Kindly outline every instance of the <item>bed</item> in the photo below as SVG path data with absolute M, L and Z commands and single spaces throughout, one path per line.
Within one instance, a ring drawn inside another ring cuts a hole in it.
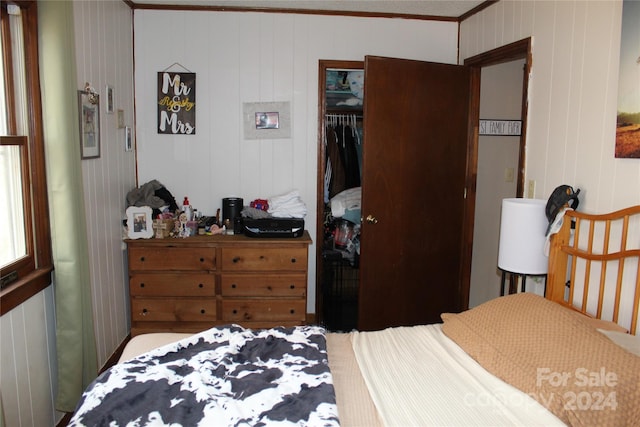
M 118 364 L 103 373 L 85 392 L 69 425 L 217 425 L 337 425 L 347 426 L 508 425 L 637 425 L 640 418 L 640 352 L 637 334 L 640 291 L 640 205 L 605 215 L 591 215 L 570 210 L 562 212 L 562 224 L 549 241 L 549 271 L 544 298 L 527 292 L 501 297 L 462 313 L 443 313 L 441 324 L 393 328 L 372 332 L 326 333 L 317 325 L 252 331 L 233 324 L 196 334 L 151 334 L 134 337 L 127 345 Z

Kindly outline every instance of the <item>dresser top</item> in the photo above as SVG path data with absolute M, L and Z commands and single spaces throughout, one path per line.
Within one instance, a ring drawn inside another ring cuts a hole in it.
M 213 235 L 198 235 L 185 238 L 176 237 L 172 238 L 127 239 L 123 240 L 129 245 L 160 246 L 205 246 L 234 245 L 239 244 L 244 246 L 251 245 L 311 245 L 312 239 L 306 229 L 301 237 L 283 238 L 258 238 L 248 237 L 242 234 L 232 235 L 225 235 L 221 234 Z

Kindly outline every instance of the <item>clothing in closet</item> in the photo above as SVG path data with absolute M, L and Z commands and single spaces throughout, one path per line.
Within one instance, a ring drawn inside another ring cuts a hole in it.
M 361 145 L 362 129 L 358 124 L 355 115 L 339 116 L 334 120 L 328 120 L 326 131 L 326 150 L 327 154 L 325 176 L 325 186 L 328 190 L 325 194 L 325 202 L 344 190 L 361 186 L 361 178 L 362 149 Z

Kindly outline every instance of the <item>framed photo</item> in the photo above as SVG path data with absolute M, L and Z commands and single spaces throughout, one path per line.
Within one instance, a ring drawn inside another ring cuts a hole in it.
M 244 139 L 277 139 L 290 138 L 291 132 L 291 125 L 290 102 L 256 102 L 254 103 L 243 103 L 243 113 L 244 135 Z
M 255 115 L 256 125 L 256 129 L 279 129 L 279 112 L 256 112 Z
M 81 159 L 100 158 L 100 123 L 99 94 L 91 94 L 83 90 L 78 90 L 79 119 L 80 133 Z
M 152 209 L 148 206 L 139 207 L 131 206 L 126 210 L 127 218 L 128 237 L 131 239 L 149 238 L 153 237 L 154 233 L 153 226 Z
M 120 109 L 118 109 L 117 112 L 117 125 L 119 129 L 125 128 L 125 121 L 124 114 L 124 110 Z
M 106 113 L 109 114 L 113 114 L 114 112 L 115 99 L 114 98 L 114 90 L 113 86 L 107 84 L 106 89 Z
M 125 126 L 125 151 L 129 152 L 133 150 L 132 131 L 131 127 L 127 126 L 126 128 Z

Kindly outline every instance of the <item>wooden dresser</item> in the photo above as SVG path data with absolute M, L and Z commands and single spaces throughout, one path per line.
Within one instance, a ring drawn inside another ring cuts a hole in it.
M 131 336 L 152 332 L 199 332 L 215 325 L 235 323 L 252 328 L 301 325 L 306 323 L 306 308 L 308 265 L 308 247 L 312 242 L 307 231 L 300 238 L 270 238 L 258 239 L 237 235 L 196 236 L 183 239 L 177 238 L 134 240 L 126 240 L 128 249 L 130 302 L 131 306 Z

